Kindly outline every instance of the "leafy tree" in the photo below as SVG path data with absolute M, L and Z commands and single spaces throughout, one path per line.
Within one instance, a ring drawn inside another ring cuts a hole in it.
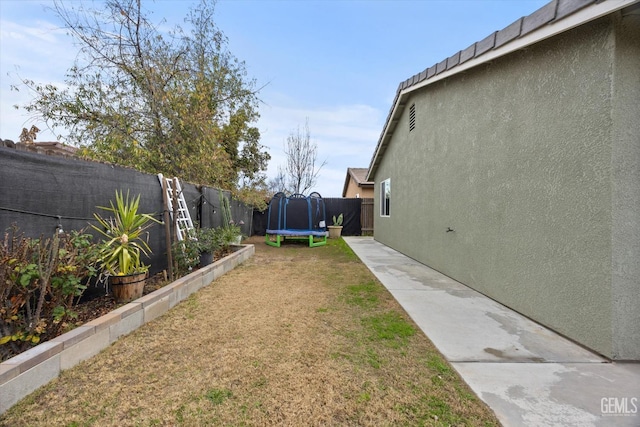
M 317 152 L 317 144 L 311 141 L 308 120 L 307 119 L 302 133 L 299 126 L 295 132 L 291 132 L 287 139 L 285 153 L 287 161 L 283 171 L 279 167 L 279 174 L 271 184 L 276 187 L 285 185 L 284 186 L 289 193 L 295 193 L 304 194 L 315 185 L 319 172 L 326 163 L 326 159 L 316 170 Z
M 270 156 L 261 144 L 259 130 L 251 125 L 259 116 L 256 82 L 247 78 L 245 65 L 227 50 L 227 38 L 213 23 L 215 0 L 203 0 L 189 12 L 185 19 L 189 32 L 177 26 L 167 34 L 150 22 L 141 0 L 105 0 L 103 9 L 94 9 L 81 2 L 70 2 L 69 6 L 56 0 L 52 9 L 81 47 L 76 63 L 67 73 L 66 88 L 24 80 L 24 84 L 34 92 L 34 99 L 24 108 L 53 126 L 67 128 L 69 142 L 82 148 L 81 153 L 88 157 L 132 167 L 145 172 L 177 176 L 188 181 L 231 190 L 264 187 L 264 175 Z

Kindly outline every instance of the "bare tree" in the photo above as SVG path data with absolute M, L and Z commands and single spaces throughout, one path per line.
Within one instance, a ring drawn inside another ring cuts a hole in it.
M 317 150 L 317 144 L 311 142 L 308 119 L 307 119 L 302 133 L 299 126 L 296 132 L 291 132 L 287 139 L 285 151 L 287 162 L 284 170 L 287 182 L 287 188 L 291 193 L 298 194 L 303 194 L 314 186 L 321 168 L 326 165 L 326 159 L 316 170 Z
M 285 173 L 282 166 L 278 166 L 278 174 L 273 178 L 269 179 L 267 186 L 267 190 L 270 195 L 274 195 L 279 192 L 287 192 L 286 178 Z

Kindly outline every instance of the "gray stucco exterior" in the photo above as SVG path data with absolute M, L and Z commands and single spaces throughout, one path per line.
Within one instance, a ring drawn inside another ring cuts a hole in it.
M 640 15 L 637 7 L 617 11 L 495 59 L 407 93 L 395 110 L 397 122 L 384 148 L 375 153 L 369 179 L 375 181 L 375 239 L 471 287 L 521 313 L 610 358 L 621 360 L 640 360 Z M 390 217 L 380 217 L 380 182 L 391 179 Z M 415 105 L 415 130 L 409 131 L 410 105 Z

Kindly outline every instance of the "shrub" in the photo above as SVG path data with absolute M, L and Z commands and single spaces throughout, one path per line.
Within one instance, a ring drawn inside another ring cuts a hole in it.
M 241 227 L 234 225 L 230 225 L 228 226 L 219 228 L 220 238 L 220 246 L 225 249 L 228 249 L 231 244 L 237 243 L 238 237 L 242 237 Z
M 236 243 L 239 236 L 241 236 L 241 227 L 234 225 L 212 228 L 195 228 L 185 240 L 174 242 L 172 246 L 172 256 L 174 263 L 175 274 L 179 277 L 189 273 L 200 264 L 200 254 L 205 252 L 215 254 L 220 250 L 227 251 L 232 244 Z
M 93 243 L 91 235 L 76 231 L 61 236 L 56 233 L 50 238 L 31 239 L 19 234 L 18 229 L 14 227 L 5 235 L 0 247 L 0 360 L 5 360 L 24 351 L 42 341 L 55 337 L 64 331 L 68 320 L 76 317 L 72 307 L 86 289 L 86 280 L 97 273 L 95 266 L 98 256 L 97 246 Z
M 193 268 L 197 267 L 199 263 L 199 256 L 200 254 L 199 245 L 197 241 L 191 238 L 188 238 L 182 241 L 177 241 L 172 244 L 172 255 L 175 277 L 181 277 L 191 272 Z

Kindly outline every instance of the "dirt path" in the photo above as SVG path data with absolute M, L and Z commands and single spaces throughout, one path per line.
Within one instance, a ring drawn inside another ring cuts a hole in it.
M 441 359 L 428 340 L 415 330 L 398 305 L 357 259 L 340 245 L 312 248 L 290 243 L 280 248 L 269 247 L 256 238 L 256 254 L 250 261 L 230 272 L 176 307 L 171 312 L 122 339 L 95 357 L 63 373 L 61 377 L 27 398 L 0 419 L 2 425 L 120 426 L 125 425 L 425 425 L 490 425 L 498 423 L 488 409 L 478 400 Z

